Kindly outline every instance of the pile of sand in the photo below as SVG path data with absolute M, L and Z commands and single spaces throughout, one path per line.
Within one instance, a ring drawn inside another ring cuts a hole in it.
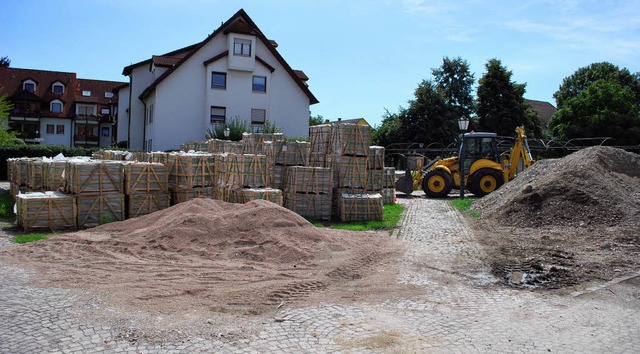
M 43 283 L 56 286 L 91 288 L 109 296 L 116 302 L 149 310 L 185 309 L 203 306 L 212 310 L 226 312 L 251 308 L 252 313 L 262 306 L 272 308 L 278 304 L 295 302 L 314 296 L 341 296 L 339 289 L 346 282 L 357 283 L 349 295 L 370 291 L 369 285 L 380 283 L 380 288 L 393 277 L 393 270 L 382 274 L 378 271 L 403 250 L 403 243 L 372 233 L 357 233 L 317 228 L 295 213 L 267 201 L 253 201 L 246 204 L 232 204 L 217 200 L 199 198 L 145 216 L 108 224 L 93 229 L 56 236 L 44 241 L 0 251 L 11 260 L 41 269 Z
M 591 147 L 579 151 L 560 159 L 544 160 L 538 162 L 496 191 L 474 203 L 473 209 L 481 211 L 483 216 L 505 226 L 528 227 L 549 226 L 615 226 L 632 227 L 640 225 L 640 155 L 609 147 Z

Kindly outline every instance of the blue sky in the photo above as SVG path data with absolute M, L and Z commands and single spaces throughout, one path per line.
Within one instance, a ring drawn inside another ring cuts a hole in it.
M 0 18 L 0 56 L 9 56 L 12 67 L 74 72 L 81 78 L 128 81 L 121 73 L 124 66 L 201 41 L 242 7 L 267 37 L 278 42 L 278 50 L 293 68 L 303 70 L 309 77 L 310 88 L 321 103 L 311 106 L 311 113 L 330 119 L 364 117 L 373 125 L 379 125 L 386 109 L 396 113 L 400 106 L 406 107 L 421 80 L 431 78 L 431 69 L 440 66 L 443 57 L 461 57 L 468 61 L 477 81 L 482 76 L 487 59 L 498 58 L 512 72 L 514 81 L 527 84 L 526 98 L 555 103 L 552 96 L 564 79 L 579 68 L 595 62 L 607 61 L 636 73 L 640 70 L 640 3 L 636 0 L 550 0 L 516 1 L 490 0 L 281 0 L 247 1 L 212 0 L 9 0 L 3 2 Z

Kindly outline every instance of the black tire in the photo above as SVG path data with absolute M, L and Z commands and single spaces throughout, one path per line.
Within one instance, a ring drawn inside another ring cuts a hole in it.
M 503 175 L 501 171 L 491 169 L 487 168 L 482 168 L 475 172 L 470 178 L 469 190 L 478 197 L 482 197 L 496 190 L 502 186 L 504 182 Z
M 451 190 L 453 185 L 452 178 L 445 170 L 439 169 L 434 169 L 426 172 L 425 176 L 423 178 L 422 182 L 422 186 L 423 190 L 428 197 L 435 198 L 442 198 L 447 196 Z

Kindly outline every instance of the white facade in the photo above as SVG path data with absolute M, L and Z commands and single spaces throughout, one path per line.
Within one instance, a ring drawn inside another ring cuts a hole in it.
M 72 146 L 72 120 L 61 118 L 40 118 L 40 130 L 41 144 L 52 145 Z
M 273 123 L 289 137 L 308 137 L 309 105 L 317 102 L 306 86 L 259 31 L 234 31 L 234 23 L 241 21 L 243 25 L 255 26 L 242 9 L 198 46 L 190 50 L 173 52 L 170 58 L 187 57 L 181 61 L 177 60 L 173 66 L 157 66 L 154 59 L 125 69 L 125 74 L 129 74 L 131 104 L 125 103 L 125 94 L 120 93 L 118 140 L 130 139 L 130 148 L 151 151 L 178 149 L 185 141 L 204 141 L 207 130 L 235 119 L 246 121 L 251 126 L 252 109 L 255 117 L 263 117 Z M 212 87 L 212 76 L 214 72 L 226 76 L 225 85 Z M 217 112 L 224 111 L 224 120 L 212 120 L 212 106 Z M 266 89 L 261 85 L 256 86 L 259 90 L 254 90 L 254 77 L 261 83 L 266 80 Z M 130 109 L 130 122 L 125 112 Z

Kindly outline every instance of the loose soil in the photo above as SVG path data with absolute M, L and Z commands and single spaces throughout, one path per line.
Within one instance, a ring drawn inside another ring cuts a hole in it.
M 640 156 L 618 149 L 607 147 L 593 147 L 576 152 L 561 159 L 545 160 L 538 162 L 495 192 L 475 202 L 473 208 L 482 213 L 482 220 L 475 223 L 474 228 L 490 257 L 494 274 L 502 278 L 509 285 L 519 287 L 556 289 L 595 279 L 610 280 L 625 274 L 632 274 L 640 270 Z
M 352 232 L 317 228 L 298 215 L 273 203 L 260 200 L 242 204 L 233 204 L 201 197 L 146 216 L 103 225 L 92 229 L 56 236 L 46 241 L 0 250 L 0 256 L 38 268 L 42 273 L 38 280 L 52 286 L 89 288 L 108 297 L 114 304 L 148 312 L 196 309 L 223 313 L 250 314 L 268 313 L 284 305 L 291 306 L 322 302 L 350 301 L 405 294 L 412 290 L 394 285 L 397 272 L 396 260 L 404 251 L 405 243 L 371 232 Z

